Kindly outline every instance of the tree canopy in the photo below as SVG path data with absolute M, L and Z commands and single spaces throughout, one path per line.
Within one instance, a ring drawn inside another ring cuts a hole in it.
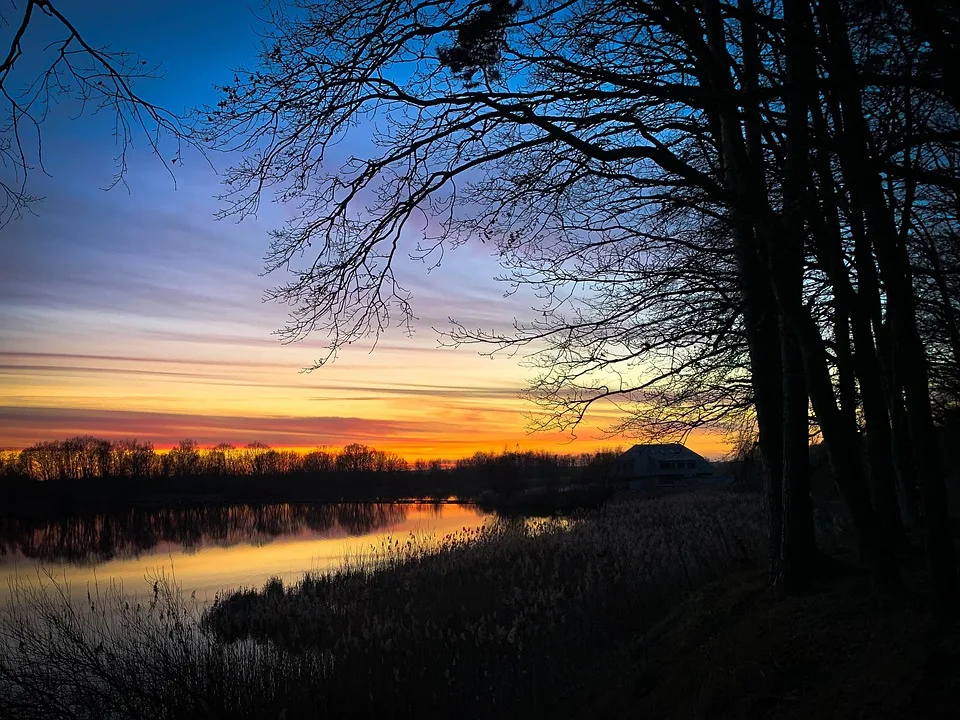
M 468 239 L 491 243 L 504 263 L 507 282 L 533 288 L 542 300 L 535 322 L 520 318 L 508 333 L 453 326 L 453 340 L 530 347 L 539 370 L 530 392 L 547 410 L 546 426 L 575 426 L 591 403 L 604 398 L 628 403 L 623 429 L 655 428 L 667 432 L 755 413 L 768 479 L 773 576 L 785 586 L 804 583 L 816 565 L 806 461 L 811 411 L 867 555 L 889 581 L 895 573 L 893 553 L 913 504 L 920 498 L 940 599 L 953 596 L 956 581 L 933 416 L 953 404 L 950 375 L 931 376 L 929 369 L 957 365 L 956 297 L 957 98 L 946 87 L 953 42 L 930 20 L 956 21 L 948 3 L 780 0 L 499 2 L 395 0 L 375 6 L 349 0 L 333 3 L 300 1 L 275 9 L 258 66 L 241 71 L 206 115 L 205 138 L 219 148 L 243 151 L 245 160 L 228 172 L 225 216 L 254 213 L 267 192 L 298 207 L 296 217 L 274 233 L 267 268 L 292 274 L 271 296 L 291 306 L 287 338 L 326 332 L 329 352 L 414 317 L 409 293 L 396 278 L 395 264 L 409 254 L 432 262 Z M 368 135 L 365 144 L 342 151 L 358 130 Z

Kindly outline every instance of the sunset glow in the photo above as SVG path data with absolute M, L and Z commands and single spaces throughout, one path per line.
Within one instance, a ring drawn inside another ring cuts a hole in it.
M 438 348 L 438 334 L 452 316 L 469 327 L 508 328 L 514 317 L 529 317 L 532 299 L 518 295 L 504 296 L 505 287 L 493 279 L 501 271 L 489 247 L 477 242 L 451 252 L 438 268 L 412 260 L 398 266 L 398 278 L 411 291 L 418 322 L 412 338 L 392 328 L 372 347 L 349 347 L 334 363 L 311 373 L 300 372 L 323 355 L 323 337 L 285 346 L 272 333 L 285 322 L 284 308 L 260 302 L 265 290 L 285 280 L 279 276 L 260 277 L 269 231 L 287 219 L 283 206 L 264 207 L 256 221 L 217 221 L 219 177 L 204 158 L 187 152 L 171 178 L 144 146 L 127 157 L 129 193 L 121 187 L 103 192 L 113 175 L 114 148 L 108 117 L 73 118 L 75 108 L 59 107 L 44 129 L 46 175 L 32 176 L 35 194 L 45 197 L 36 212 L 2 229 L 6 259 L 0 268 L 0 448 L 22 448 L 36 442 L 81 434 L 151 441 L 160 450 L 188 437 L 202 444 L 262 442 L 278 448 L 308 449 L 359 442 L 399 453 L 409 459 L 466 456 L 478 450 L 537 449 L 576 453 L 633 444 L 629 438 L 608 437 L 601 431 L 617 418 L 615 407 L 597 407 L 573 436 L 559 432 L 530 434 L 527 414 L 536 408 L 517 396 L 533 375 L 516 357 L 481 357 L 475 348 Z M 64 8 L 90 35 L 91 42 L 120 44 L 164 65 L 165 79 L 143 84 L 142 92 L 175 110 L 215 100 L 214 87 L 256 52 L 254 18 L 231 3 L 169 3 L 161 14 L 139 4 L 118 5 L 102 0 L 70 3 Z M 690 437 L 690 446 L 710 457 L 725 452 L 724 437 L 704 432 Z M 229 158 L 212 157 L 213 166 L 222 167 Z

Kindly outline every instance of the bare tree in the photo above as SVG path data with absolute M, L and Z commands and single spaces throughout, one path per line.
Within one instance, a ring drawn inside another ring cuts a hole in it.
M 853 3 L 778 0 L 688 3 L 648 0 L 531 3 L 394 0 L 372 9 L 359 2 L 294 2 L 294 11 L 275 13 L 259 67 L 243 72 L 208 115 L 207 138 L 217 147 L 245 151 L 248 159 L 229 173 L 224 215 L 253 213 L 266 192 L 298 202 L 299 215 L 274 234 L 267 270 L 288 269 L 294 277 L 271 296 L 292 306 L 287 338 L 327 332 L 329 359 L 345 344 L 379 334 L 391 321 L 409 326 L 413 316 L 410 295 L 395 278 L 394 265 L 406 255 L 438 263 L 445 251 L 474 237 L 496 245 L 512 285 L 540 293 L 539 319 L 498 334 L 455 326 L 453 338 L 531 349 L 539 373 L 530 394 L 547 409 L 546 426 L 574 427 L 593 402 L 615 401 L 655 407 L 672 431 L 720 420 L 751 404 L 757 416 L 771 508 L 771 570 L 787 590 L 808 581 L 815 561 L 807 468 L 810 407 L 867 555 L 887 582 L 896 580 L 892 546 L 901 522 L 887 442 L 901 425 L 910 432 L 940 599 L 953 597 L 956 571 L 945 528 L 942 475 L 935 465 L 926 345 L 916 322 L 917 294 L 910 272 L 912 190 L 888 192 L 889 160 L 878 152 L 881 129 L 869 101 L 882 87 L 913 87 L 915 80 L 875 71 L 879 38 L 891 38 L 889 4 L 878 14 Z M 361 122 L 371 127 L 372 152 L 332 168 L 335 146 Z M 916 53 L 925 53 L 908 32 L 897 35 Z M 937 168 L 938 187 L 955 182 Z
M 30 192 L 28 178 L 35 171 L 46 172 L 41 128 L 56 104 L 67 103 L 75 113 L 106 113 L 111 117 L 117 150 L 115 159 L 116 173 L 106 187 L 123 184 L 127 169 L 127 156 L 136 139 L 143 140 L 172 176 L 172 166 L 179 161 L 182 142 L 190 142 L 179 117 L 144 98 L 136 90 L 137 81 L 161 77 L 160 68 L 130 52 L 91 45 L 71 20 L 61 13 L 51 0 L 5 0 L 6 6 L 0 12 L 0 48 L 7 48 L 0 58 L 0 168 L 0 226 L 18 217 L 41 198 Z M 168 151 L 160 145 L 164 139 L 170 139 L 174 148 Z

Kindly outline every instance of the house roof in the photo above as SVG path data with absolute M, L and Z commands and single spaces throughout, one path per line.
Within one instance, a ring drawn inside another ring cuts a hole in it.
M 657 460 L 666 460 L 683 458 L 688 459 L 697 459 L 705 461 L 700 455 L 686 447 L 678 443 L 666 443 L 662 444 L 638 444 L 625 451 L 624 456 L 635 455 L 642 455 L 653 458 Z

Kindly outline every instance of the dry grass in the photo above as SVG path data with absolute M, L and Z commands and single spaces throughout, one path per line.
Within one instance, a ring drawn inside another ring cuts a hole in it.
M 623 502 L 567 520 L 499 523 L 480 531 L 467 531 L 430 543 L 413 538 L 392 541 L 334 573 L 308 576 L 289 589 L 274 579 L 262 589 L 222 597 L 205 615 L 169 583 L 159 581 L 152 601 L 131 607 L 116 591 L 79 605 L 54 586 L 22 588 L 0 622 L 0 640 L 8 650 L 0 657 L 0 716 L 21 718 L 358 717 L 532 717 L 578 714 L 569 701 L 578 696 L 577 685 L 600 658 L 658 619 L 685 593 L 762 557 L 764 551 L 762 511 L 756 498 L 748 495 L 697 494 L 640 502 Z
M 200 629 L 201 606 L 192 599 L 184 597 L 170 578 L 159 577 L 152 597 L 141 603 L 129 600 L 113 585 L 79 601 L 66 587 L 51 580 L 17 585 L 0 618 L 0 718 L 155 718 L 276 717 L 290 689 L 315 674 L 309 658 L 296 658 L 275 649 L 244 644 L 223 644 Z

